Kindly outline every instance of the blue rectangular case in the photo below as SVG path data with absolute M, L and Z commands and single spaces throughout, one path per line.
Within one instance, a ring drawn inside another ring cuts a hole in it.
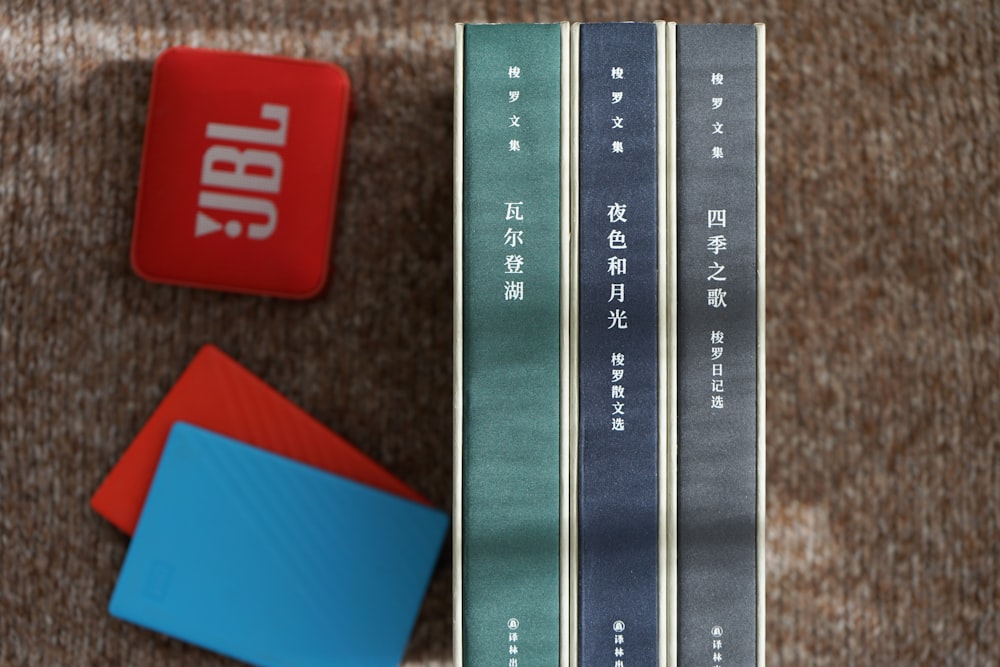
M 399 665 L 448 526 L 446 514 L 187 424 L 177 423 L 171 433 L 110 603 L 111 615 L 256 665 L 341 665 L 381 667 Z

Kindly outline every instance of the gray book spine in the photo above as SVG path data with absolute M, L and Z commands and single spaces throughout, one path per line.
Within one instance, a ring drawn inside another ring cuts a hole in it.
M 759 89 L 758 28 L 752 25 L 677 26 L 677 211 L 678 491 L 678 665 L 748 666 L 759 664 L 762 632 L 760 558 L 762 440 L 760 436 L 763 394 L 760 373 L 763 350 L 759 324 L 762 318 L 759 249 Z

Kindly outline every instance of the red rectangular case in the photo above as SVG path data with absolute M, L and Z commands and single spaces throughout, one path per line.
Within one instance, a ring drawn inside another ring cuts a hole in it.
M 206 344 L 195 357 L 92 497 L 91 505 L 97 512 L 126 533 L 132 534 L 169 433 L 175 421 L 184 421 L 414 501 L 427 504 L 424 498 L 338 435 L 327 428 L 214 346 Z

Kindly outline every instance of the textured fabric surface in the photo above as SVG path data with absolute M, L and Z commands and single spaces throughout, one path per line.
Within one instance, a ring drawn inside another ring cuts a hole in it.
M 995 2 L 774 2 L 739 9 L 726 3 L 692 2 L 680 7 L 625 1 L 410 3 L 343 1 L 15 2 L 0 7 L 0 665 L 225 665 L 231 661 L 112 619 L 105 610 L 128 540 L 87 508 L 89 496 L 201 344 L 214 342 L 443 507 L 451 504 L 451 161 L 453 21 L 586 20 L 766 21 L 767 25 L 768 517 L 767 660 L 769 665 L 1000 665 L 1000 412 L 997 260 L 1000 255 L 1000 20 Z M 130 273 L 128 250 L 152 60 L 166 47 L 182 43 L 336 61 L 350 73 L 356 90 L 330 290 L 314 301 L 300 303 L 151 285 Z M 451 664 L 451 555 L 443 554 L 408 651 L 407 666 Z

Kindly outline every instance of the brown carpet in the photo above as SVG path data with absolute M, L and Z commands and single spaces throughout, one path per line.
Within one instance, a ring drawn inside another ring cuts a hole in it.
M 451 223 L 452 25 L 455 21 L 648 20 L 767 22 L 768 26 L 768 543 L 767 639 L 768 665 L 1000 665 L 1000 322 L 998 318 L 1000 237 L 1000 10 L 995 2 L 767 2 L 754 9 L 732 9 L 728 3 L 694 2 L 677 11 L 650 3 L 606 1 L 472 3 L 296 0 L 137 2 L 12 1 L 0 8 L 0 663 L 4 665 L 225 665 L 225 659 L 112 619 L 105 610 L 128 540 L 87 508 L 89 496 L 201 344 L 214 342 L 443 507 L 451 503 Z M 128 251 L 152 61 L 163 48 L 181 43 L 337 61 L 353 78 L 356 111 L 345 166 L 332 287 L 317 300 L 301 303 L 151 285 L 130 273 Z M 451 664 L 450 554 L 438 568 L 408 653 L 409 666 Z

